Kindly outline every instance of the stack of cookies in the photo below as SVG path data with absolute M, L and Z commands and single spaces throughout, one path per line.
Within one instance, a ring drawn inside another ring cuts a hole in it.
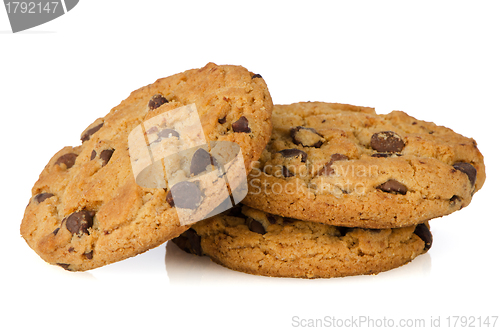
M 174 240 L 184 250 L 200 255 L 205 254 L 218 263 L 232 269 L 253 274 L 282 277 L 317 278 L 379 273 L 405 264 L 429 250 L 433 241 L 428 220 L 449 214 L 468 205 L 473 195 L 485 182 L 484 160 L 473 139 L 466 138 L 447 128 L 415 119 L 398 110 L 386 115 L 377 115 L 372 108 L 317 102 L 308 102 L 288 105 L 275 105 L 272 117 L 273 131 L 269 142 L 248 178 L 249 191 L 242 204 L 229 212 L 194 224 L 190 230 Z
M 159 80 L 134 92 L 104 117 L 96 120 L 81 135 L 82 145 L 75 147 L 65 147 L 53 156 L 35 184 L 21 227 L 21 233 L 31 248 L 46 261 L 72 271 L 89 270 L 136 255 L 172 239 L 182 250 L 199 255 L 208 255 L 214 261 L 231 269 L 254 274 L 280 277 L 323 278 L 376 273 L 400 266 L 429 250 L 433 241 L 428 221 L 461 209 L 469 204 L 473 195 L 484 184 L 485 172 L 483 158 L 474 141 L 443 127 L 411 117 L 400 111 L 378 116 L 372 108 L 316 102 L 274 106 L 263 77 L 238 66 L 218 66 L 210 62 L 204 68 L 191 70 Z

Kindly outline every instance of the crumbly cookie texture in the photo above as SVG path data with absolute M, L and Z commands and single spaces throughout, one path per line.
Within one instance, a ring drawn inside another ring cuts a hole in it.
M 394 229 L 369 229 L 338 227 L 314 222 L 301 221 L 269 214 L 244 206 L 240 210 L 237 206 L 228 213 L 219 215 L 195 224 L 186 232 L 173 240 L 182 250 L 199 255 L 208 255 L 215 262 L 231 269 L 252 274 L 277 277 L 318 278 L 325 278 L 367 274 L 374 274 L 401 266 L 409 262 L 419 255 L 428 251 L 432 244 L 432 237 L 427 223 Z
M 248 178 L 249 192 L 243 203 L 247 205 L 273 214 L 334 225 L 369 228 L 386 228 L 407 226 L 452 213 L 468 205 L 474 193 L 481 188 L 485 180 L 485 169 L 483 158 L 474 140 L 460 135 L 445 127 L 418 120 L 400 111 L 394 111 L 386 115 L 377 115 L 372 108 L 320 102 L 305 102 L 288 105 L 275 105 L 272 119 L 273 129 L 271 140 Z
M 209 62 L 204 68 L 191 70 L 158 80 L 154 83 L 136 90 L 103 118 L 98 119 L 81 134 L 82 145 L 75 147 L 65 147 L 52 157 L 36 182 L 21 225 L 21 233 L 28 245 L 46 261 L 72 271 L 80 271 L 95 268 L 139 254 L 181 234 L 189 227 L 180 225 L 172 198 L 172 188 L 146 188 L 136 183 L 132 169 L 128 141 L 129 135 L 132 130 L 158 115 L 186 105 L 195 104 L 207 143 L 228 141 L 239 144 L 248 173 L 251 162 L 258 159 L 271 134 L 270 118 L 273 106 L 266 84 L 260 75 L 255 74 L 239 66 L 219 66 Z M 179 211 L 195 210 L 212 196 L 214 187 L 225 186 L 224 177 L 218 176 L 215 184 L 205 186 L 182 180 L 175 185 L 186 186 L 178 191 L 182 199 L 175 200 Z M 195 155 L 183 176 L 191 178 L 208 171 L 213 160 L 205 155 L 206 151 L 199 151 L 195 161 Z M 155 141 L 149 141 L 149 148 L 155 143 L 162 143 L 181 138 L 174 128 L 161 127 L 164 123 L 147 131 L 148 138 L 155 136 Z

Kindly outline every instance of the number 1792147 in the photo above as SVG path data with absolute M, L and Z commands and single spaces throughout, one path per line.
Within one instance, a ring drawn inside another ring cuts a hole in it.
M 15 13 L 29 14 L 46 13 L 55 13 L 56 9 L 60 2 L 21 2 L 13 1 L 11 2 L 6 2 L 5 4 L 8 14 Z

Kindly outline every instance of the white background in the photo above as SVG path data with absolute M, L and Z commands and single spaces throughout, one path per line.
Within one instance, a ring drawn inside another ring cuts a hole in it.
M 5 10 L 0 7 L 0 49 L 1 171 L 1 292 L 0 329 L 104 330 L 197 330 L 213 326 L 221 330 L 293 330 L 297 319 L 324 319 L 366 316 L 375 319 L 424 319 L 428 329 L 432 318 L 440 317 L 441 327 L 446 326 L 448 315 L 477 316 L 500 315 L 498 272 L 499 197 L 498 153 L 500 70 L 500 6 L 498 1 L 416 1 L 276 2 L 266 1 L 189 3 L 181 1 L 82 1 L 70 12 L 52 22 L 12 35 Z M 484 188 L 475 195 L 470 207 L 431 222 L 435 242 L 430 252 L 403 267 L 377 275 L 320 280 L 276 279 L 242 274 L 214 265 L 206 258 L 193 257 L 168 244 L 131 259 L 89 272 L 71 273 L 43 262 L 20 237 L 19 227 L 33 185 L 49 158 L 63 146 L 79 144 L 80 133 L 96 118 L 104 115 L 135 89 L 166 76 L 189 69 L 201 67 L 210 61 L 220 64 L 238 64 L 264 76 L 276 104 L 310 100 L 336 102 L 375 107 L 380 114 L 400 109 L 419 119 L 441 124 L 476 140 L 486 160 L 487 178 Z

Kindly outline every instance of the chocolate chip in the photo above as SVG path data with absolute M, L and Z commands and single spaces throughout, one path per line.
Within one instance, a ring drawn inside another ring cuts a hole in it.
M 93 160 L 96 156 L 97 154 L 95 150 L 92 150 L 90 158 L 90 160 Z
M 82 255 L 89 260 L 93 259 L 93 251 L 89 251 L 91 252 L 85 253 Z
M 417 225 L 414 232 L 418 237 L 424 241 L 425 245 L 425 249 L 426 251 L 430 249 L 432 245 L 433 239 L 432 235 L 429 229 L 426 225 L 427 224 L 422 223 Z
M 307 159 L 308 154 L 307 153 L 303 151 L 298 149 L 293 148 L 291 149 L 285 149 L 278 152 L 279 153 L 284 157 L 287 158 L 293 158 L 299 156 L 300 156 L 301 160 L 301 162 L 305 163 Z
M 261 223 L 254 219 L 251 219 L 250 217 L 248 225 L 250 231 L 260 234 L 262 234 L 262 235 L 266 233 L 266 231 L 264 227 Z
M 323 143 L 323 137 L 316 130 L 312 128 L 307 128 L 302 126 L 298 126 L 290 129 L 290 135 L 293 142 L 297 145 L 301 145 L 305 147 L 311 147 L 320 148 Z
M 287 167 L 283 166 L 282 169 L 282 174 L 285 178 L 292 177 L 293 175 L 288 169 Z
M 462 202 L 462 198 L 456 195 L 453 195 L 450 199 L 450 204 L 452 207 L 456 205 L 457 203 L 461 203 Z
M 188 253 L 191 253 L 199 256 L 203 255 L 201 244 L 201 238 L 193 229 L 189 229 L 180 236 L 171 240 L 181 249 Z
M 211 157 L 211 155 L 205 150 L 203 148 L 199 148 L 193 155 L 191 162 L 190 169 L 190 174 L 194 176 L 196 176 L 201 173 L 205 171 L 206 171 L 207 166 L 211 164 L 215 165 L 216 163 L 215 159 Z
M 377 189 L 379 189 L 385 192 L 405 195 L 407 192 L 407 187 L 401 183 L 395 180 L 391 179 L 377 187 Z
M 57 228 L 52 232 L 54 236 L 57 235 L 58 231 L 59 233 L 60 228 Z
M 68 170 L 70 168 L 75 164 L 76 159 L 78 155 L 74 153 L 68 153 L 59 157 L 55 163 L 56 164 L 58 165 L 65 164 Z
M 168 128 L 166 128 L 159 132 L 158 136 L 160 137 L 158 138 L 166 138 L 175 137 L 179 138 L 180 136 L 178 132 L 172 129 Z
M 270 224 L 275 224 L 277 221 L 275 217 L 273 215 L 267 214 L 266 217 L 267 215 L 267 220 L 268 220 Z
M 114 149 L 109 149 L 101 151 L 100 155 L 100 159 L 103 161 L 102 164 L 103 166 L 107 165 L 107 164 L 112 156 L 114 152 Z
M 172 207 L 174 207 L 175 206 L 171 190 L 170 189 L 167 193 L 166 200 L 167 203 Z
M 70 267 L 70 264 L 61 263 L 57 263 L 55 264 L 61 267 L 66 270 L 70 271 L 72 269 L 68 268 Z
M 395 155 L 399 157 L 403 155 L 399 153 L 375 153 L 370 156 L 372 157 L 381 158 L 385 158 Z
M 474 186 L 476 180 L 477 172 L 477 171 L 474 166 L 469 163 L 464 162 L 454 163 L 453 167 L 458 170 L 466 174 L 467 175 L 472 186 Z
M 66 218 L 66 228 L 73 234 L 79 234 L 77 235 L 85 234 L 89 234 L 88 229 L 93 226 L 93 219 L 95 212 L 85 210 L 75 212 L 70 215 Z
M 152 110 L 153 110 L 168 102 L 168 100 L 160 94 L 155 94 L 150 100 L 148 104 L 149 109 Z
M 329 161 L 318 173 L 318 175 L 329 175 L 334 174 L 334 170 L 331 167 L 334 162 L 339 161 L 347 160 L 349 159 L 346 155 L 337 153 L 336 153 L 332 155 Z
M 263 77 L 259 74 L 254 74 L 252 77 L 252 79 L 257 78 L 261 78 Z
M 403 139 L 396 133 L 392 131 L 382 131 L 384 132 L 379 132 L 372 135 L 371 140 L 371 147 L 375 150 L 379 152 L 385 152 L 394 153 L 401 152 L 405 146 Z
M 190 209 L 196 209 L 199 205 L 202 199 L 201 192 L 195 183 L 184 181 L 175 184 L 170 190 L 167 194 L 167 198 L 166 200 L 172 207 L 176 207 Z
M 104 123 L 101 123 L 96 126 L 87 130 L 86 132 L 82 134 L 81 139 L 82 143 L 90 139 L 91 136 L 100 129 L 101 129 Z
M 336 227 L 340 234 L 340 236 L 344 236 L 348 233 L 353 231 L 354 229 L 354 228 L 338 226 Z
M 51 193 L 39 193 L 41 194 L 37 194 L 34 198 L 38 203 L 42 203 L 45 200 L 55 195 Z
M 221 124 L 227 123 L 226 122 L 226 116 L 225 116 L 222 118 L 218 119 L 218 123 Z
M 190 249 L 189 241 L 186 236 L 181 235 L 181 236 L 171 239 L 171 241 L 175 243 L 180 249 L 188 253 L 192 253 Z
M 251 131 L 251 129 L 249 127 L 249 123 L 246 117 L 245 116 L 241 116 L 237 121 L 232 124 L 232 128 L 234 132 L 250 133 Z
M 201 256 L 202 254 L 201 241 L 201 237 L 197 234 L 195 230 L 191 229 L 188 229 L 185 233 L 186 236 L 189 242 L 192 253 Z

